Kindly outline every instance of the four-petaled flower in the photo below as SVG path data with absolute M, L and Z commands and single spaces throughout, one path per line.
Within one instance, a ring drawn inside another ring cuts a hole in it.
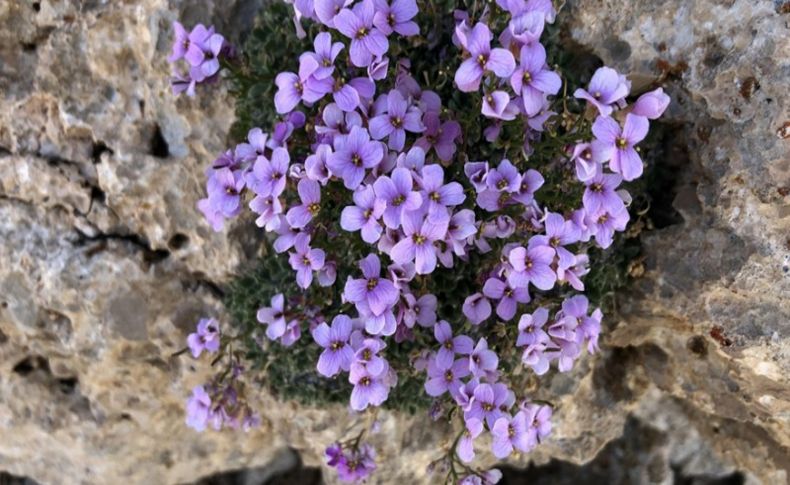
M 354 357 L 354 352 L 349 343 L 349 339 L 352 331 L 352 324 L 351 320 L 347 315 L 339 314 L 333 320 L 330 327 L 324 321 L 312 330 L 312 336 L 316 343 L 324 349 L 318 360 L 317 367 L 318 372 L 327 377 L 331 377 L 337 374 L 340 370 L 349 371 Z
M 321 207 L 320 203 L 321 195 L 320 186 L 318 182 L 305 178 L 298 182 L 298 191 L 302 204 L 290 209 L 286 215 L 287 222 L 293 227 L 298 229 L 306 226 L 318 213 Z
M 478 90 L 483 76 L 486 71 L 493 71 L 498 77 L 503 78 L 509 77 L 515 68 L 515 60 L 512 54 L 508 50 L 501 48 L 491 49 L 490 44 L 492 36 L 488 26 L 483 23 L 477 23 L 468 33 L 458 35 L 462 42 L 463 47 L 469 52 L 470 57 L 463 62 L 455 73 L 455 81 L 461 91 L 468 92 L 473 92 Z M 462 24 L 456 27 L 456 34 L 463 30 Z

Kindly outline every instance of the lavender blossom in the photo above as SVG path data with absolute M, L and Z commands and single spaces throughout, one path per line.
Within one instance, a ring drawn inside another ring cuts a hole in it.
M 363 278 L 359 279 L 349 278 L 346 283 L 343 295 L 349 301 L 353 303 L 365 302 L 374 315 L 378 316 L 382 314 L 397 302 L 400 293 L 390 280 L 381 278 L 381 269 L 379 257 L 374 254 L 370 254 L 359 263 L 363 273 Z
M 511 76 L 510 83 L 515 92 L 521 95 L 527 116 L 534 116 L 540 112 L 543 106 L 546 95 L 556 95 L 562 86 L 562 82 L 559 76 L 554 72 L 546 69 L 546 50 L 539 42 L 529 46 L 523 46 L 520 51 L 520 63 Z
M 218 351 L 220 346 L 220 331 L 218 322 L 212 318 L 202 318 L 198 323 L 196 332 L 190 333 L 187 338 L 188 346 L 194 358 L 198 358 L 204 350 L 209 353 L 214 353 Z
M 324 322 L 317 326 L 312 332 L 312 336 L 316 343 L 324 349 L 317 364 L 317 369 L 319 373 L 327 377 L 332 377 L 337 374 L 340 370 L 348 371 L 354 358 L 354 352 L 349 343 L 349 339 L 351 335 L 352 325 L 350 318 L 346 315 L 340 314 L 333 319 L 331 327 Z
M 295 252 L 290 253 L 289 258 L 289 263 L 293 269 L 297 272 L 296 277 L 297 283 L 301 288 L 306 289 L 311 285 L 313 278 L 313 272 L 323 268 L 325 259 L 325 254 L 323 250 L 309 247 L 309 237 L 303 234 L 299 235 L 304 237 L 296 237 L 294 245 Z
M 374 189 L 377 198 L 385 202 L 386 208 L 383 214 L 383 219 L 388 228 L 396 229 L 400 226 L 404 217 L 404 214 L 419 209 L 422 204 L 422 198 L 419 193 L 412 191 L 413 183 L 411 172 L 404 168 L 398 167 L 393 170 L 391 177 L 381 176 L 374 183 Z
M 286 332 L 286 321 L 284 308 L 285 304 L 284 294 L 280 293 L 271 298 L 271 307 L 263 307 L 258 310 L 256 315 L 258 322 L 268 325 L 266 332 L 267 336 L 271 341 L 281 337 Z
M 319 212 L 321 207 L 320 203 L 321 195 L 320 186 L 316 181 L 305 178 L 298 182 L 298 192 L 301 200 L 301 204 L 290 209 L 286 215 L 286 219 L 291 227 L 299 229 L 305 227 Z
M 453 337 L 452 330 L 448 322 L 441 320 L 434 327 L 434 333 L 436 340 L 440 343 L 440 348 L 437 352 L 435 361 L 438 368 L 442 370 L 450 368 L 453 364 L 456 354 L 465 355 L 472 353 L 474 343 L 471 338 L 465 335 L 461 335 Z
M 442 240 L 445 236 L 449 222 L 449 216 L 443 219 L 431 220 L 424 218 L 415 212 L 403 215 L 402 222 L 405 237 L 393 247 L 390 256 L 395 263 L 404 264 L 414 261 L 417 274 L 429 274 L 434 270 L 437 262 L 436 249 L 434 242 Z
M 342 210 L 340 223 L 342 228 L 347 231 L 356 231 L 361 229 L 361 234 L 363 241 L 372 244 L 378 241 L 381 236 L 383 229 L 379 222 L 387 206 L 384 200 L 376 198 L 373 186 L 368 185 L 358 188 L 353 195 L 353 200 L 355 205 L 346 207 Z
M 463 47 L 469 52 L 470 57 L 463 62 L 455 74 L 455 82 L 461 91 L 468 92 L 473 92 L 478 90 L 483 76 L 486 71 L 491 71 L 501 78 L 509 77 L 515 68 L 515 60 L 510 52 L 505 49 L 499 48 L 491 49 L 490 44 L 492 35 L 487 25 L 483 23 L 477 23 L 467 35 L 459 33 L 459 27 L 456 28 L 456 33 L 462 40 Z
M 386 53 L 389 47 L 386 36 L 374 24 L 374 18 L 376 11 L 373 0 L 364 0 L 360 3 L 356 4 L 352 10 L 344 8 L 337 13 L 333 20 L 334 27 L 351 40 L 350 49 L 350 58 L 353 65 L 357 67 L 366 67 L 376 58 L 380 57 Z
M 528 429 L 527 416 L 524 411 L 519 411 L 514 417 L 500 417 L 494 424 L 491 430 L 493 438 L 492 447 L 493 455 L 500 459 L 503 459 L 510 455 L 514 448 L 523 452 L 527 452 L 531 449 L 530 436 Z
M 347 189 L 353 190 L 357 188 L 364 178 L 366 169 L 375 167 L 382 161 L 384 150 L 381 143 L 370 140 L 368 132 L 363 128 L 354 125 L 346 139 L 336 138 L 334 146 L 335 151 L 327 157 L 327 165 L 333 174 L 342 178 Z
M 515 315 L 518 303 L 528 303 L 531 299 L 527 287 L 512 288 L 508 283 L 497 278 L 489 278 L 486 282 L 483 289 L 483 294 L 487 297 L 494 300 L 499 300 L 496 310 L 497 315 L 505 321 L 511 320 Z
M 624 76 L 619 75 L 616 70 L 606 67 L 602 67 L 597 69 L 592 78 L 587 89 L 577 89 L 574 93 L 574 97 L 585 100 L 595 106 L 602 116 L 607 117 L 611 114 L 613 110 L 612 105 L 623 101 L 630 91 L 630 82 L 626 80 Z
M 424 385 L 426 393 L 432 397 L 436 397 L 440 396 L 446 392 L 453 392 L 462 385 L 461 378 L 468 376 L 470 372 L 467 359 L 459 359 L 451 362 L 449 367 L 445 368 L 441 368 L 435 360 L 430 360 L 428 368 L 428 379 Z
M 599 116 L 593 124 L 592 131 L 596 138 L 593 142 L 593 146 L 602 153 L 602 157 L 609 160 L 609 168 L 614 172 L 622 175 L 624 180 L 631 181 L 641 176 L 643 171 L 643 162 L 634 146 L 646 137 L 649 127 L 648 118 L 628 113 L 626 117 L 622 130 L 617 122 L 611 118 Z
M 557 277 L 555 272 L 550 267 L 555 255 L 555 251 L 551 246 L 538 245 L 526 248 L 520 246 L 512 249 L 508 255 L 508 260 L 513 269 L 508 276 L 508 281 L 512 287 L 519 288 L 525 288 L 530 283 L 542 290 L 549 290 L 554 286 Z
M 374 24 L 380 31 L 386 35 L 396 32 L 403 36 L 413 36 L 419 34 L 419 26 L 412 19 L 418 14 L 418 8 L 415 0 L 393 0 L 389 2 L 386 0 L 375 0 L 376 10 L 374 17 Z
M 475 438 L 476 438 L 483 432 L 484 428 L 483 422 L 479 419 L 475 418 L 470 418 L 465 421 L 465 429 L 456 447 L 456 453 L 461 460 L 465 462 L 471 462 L 475 457 L 475 455 L 473 443 Z
M 455 121 L 451 121 L 441 122 L 438 113 L 434 112 L 427 112 L 423 117 L 423 122 L 425 129 L 422 133 L 423 136 L 415 141 L 415 146 L 420 147 L 426 154 L 432 147 L 436 151 L 437 157 L 444 162 L 449 162 L 452 158 L 456 151 L 455 140 L 461 136 L 461 128 L 459 123 Z

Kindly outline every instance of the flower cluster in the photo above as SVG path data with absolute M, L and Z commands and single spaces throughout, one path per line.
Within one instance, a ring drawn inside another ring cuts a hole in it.
M 241 428 L 246 431 L 260 425 L 260 416 L 252 410 L 246 401 L 242 384 L 238 379 L 242 372 L 242 367 L 233 366 L 225 379 L 218 379 L 204 386 L 196 386 L 186 404 L 186 424 L 197 431 L 203 431 L 209 426 L 216 430 L 220 430 L 224 427 L 235 429 Z
M 373 472 L 376 468 L 375 460 L 376 454 L 372 446 L 366 443 L 360 444 L 357 439 L 354 442 L 344 445 L 340 443 L 334 443 L 325 449 L 325 453 L 327 460 L 327 465 L 336 469 L 338 476 L 342 481 L 351 482 L 358 482 L 366 480 Z
M 169 62 L 173 64 L 173 76 L 171 80 L 171 86 L 174 94 L 186 92 L 188 96 L 194 96 L 196 85 L 215 82 L 218 78 L 221 65 L 219 61 L 223 58 L 229 58 L 234 56 L 234 49 L 223 36 L 215 32 L 213 27 L 206 28 L 203 24 L 198 24 L 189 32 L 178 22 L 173 22 L 173 28 L 175 37 Z M 181 60 L 185 61 L 188 67 L 185 73 L 179 70 L 174 64 Z
M 281 119 L 270 133 L 251 128 L 245 141 L 220 155 L 207 170 L 207 195 L 197 206 L 217 232 L 247 204 L 277 254 L 286 259 L 298 291 L 269 294 L 256 314 L 261 330 L 255 336 L 263 349 L 301 345 L 304 331 L 321 351 L 314 366 L 319 375 L 350 386 L 349 407 L 356 412 L 383 405 L 402 379 L 419 379 L 426 394 L 435 400 L 434 415 L 459 416 L 460 432 L 443 463 L 459 483 L 496 483 L 502 473 L 474 470 L 467 465 L 475 456 L 474 441 L 484 433 L 490 434 L 491 452 L 498 458 L 530 451 L 551 433 L 552 406 L 517 394 L 519 387 L 506 370 L 520 364 L 541 377 L 554 363 L 559 372 L 569 372 L 586 347 L 589 353 L 597 351 L 603 313 L 584 294 L 584 277 L 591 269 L 590 247 L 608 248 L 629 221 L 630 194 L 623 185 L 642 175 L 644 165 L 637 146 L 670 101 L 660 88 L 644 94 L 629 106 L 631 86 L 626 77 L 605 66 L 595 71 L 587 87 L 560 101 L 563 80 L 557 67 L 550 66 L 540 36 L 557 15 L 550 0 L 499 0 L 481 14 L 455 10 L 452 37 L 457 50 L 453 81 L 468 105 L 448 104 L 443 90 L 423 88 L 413 74 L 403 46 L 420 33 L 416 0 L 315 0 L 293 3 L 296 24 L 309 19 L 318 30 L 311 49 L 294 59 L 293 71 L 276 74 L 274 106 Z M 198 429 L 246 422 L 249 411 L 237 409 L 232 383 L 197 389 L 188 404 L 190 425 Z M 357 440 L 334 444 L 326 450 L 328 462 L 345 481 L 363 481 L 375 468 L 373 448 Z M 209 63 L 205 40 L 177 25 L 173 59 L 185 58 L 196 69 Z M 220 349 L 218 327 L 215 321 L 203 321 L 187 341 L 194 357 Z M 437 280 L 456 271 L 469 276 L 462 302 L 440 302 Z M 469 129 L 482 123 L 484 139 L 495 148 L 479 158 L 464 138 Z M 399 348 L 410 349 L 409 363 L 397 359 Z M 534 164 L 529 156 L 538 153 L 552 163 Z M 508 338 L 501 338 L 494 327 L 501 327 Z M 570 102 L 577 112 L 561 107 Z

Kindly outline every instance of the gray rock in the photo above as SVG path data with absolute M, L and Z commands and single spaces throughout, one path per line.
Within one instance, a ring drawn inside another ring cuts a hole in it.
M 279 402 L 261 391 L 252 402 L 265 415 L 262 427 L 249 433 L 194 433 L 183 424 L 183 400 L 210 372 L 207 364 L 172 357 L 199 316 L 223 314 L 214 290 L 256 251 L 247 227 L 229 227 L 239 238 L 211 232 L 194 208 L 201 195 L 203 165 L 224 148 L 234 103 L 220 84 L 195 99 L 173 97 L 168 86 L 169 23 L 175 19 L 210 22 L 241 37 L 260 1 L 163 0 L 58 2 L 0 2 L 0 261 L 0 471 L 42 483 L 183 483 L 229 470 L 266 468 L 288 445 L 299 451 L 306 466 L 319 466 L 324 448 L 354 421 L 343 407 L 320 410 Z M 658 229 L 644 234 L 646 273 L 620 301 L 621 315 L 609 317 L 601 354 L 583 359 L 570 375 L 546 376 L 535 396 L 557 402 L 557 424 L 550 441 L 511 465 L 542 468 L 562 462 L 563 477 L 585 475 L 628 483 L 668 483 L 690 476 L 705 484 L 737 474 L 748 483 L 786 483 L 790 462 L 790 342 L 790 278 L 786 269 L 790 252 L 790 138 L 785 134 L 790 118 L 787 90 L 790 80 L 790 18 L 780 4 L 769 0 L 665 0 L 659 1 L 569 0 L 559 17 L 574 40 L 643 85 L 659 77 L 674 100 L 663 125 L 674 134 L 674 146 L 666 150 L 664 163 L 678 174 Z M 434 483 L 425 467 L 452 438 L 448 427 L 420 418 L 381 412 L 381 432 L 372 438 L 381 458 L 378 483 Z M 271 476 L 271 471 L 244 475 Z

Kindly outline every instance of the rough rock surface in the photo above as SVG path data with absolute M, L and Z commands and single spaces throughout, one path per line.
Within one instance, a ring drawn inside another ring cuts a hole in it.
M 353 422 L 344 409 L 309 410 L 262 395 L 257 403 L 267 416 L 261 429 L 247 433 L 194 433 L 183 425 L 182 404 L 186 395 L 207 373 L 206 365 L 171 357 L 200 314 L 221 314 L 217 290 L 256 248 L 245 226 L 232 227 L 233 237 L 211 232 L 195 210 L 205 162 L 224 148 L 233 102 L 220 87 L 194 100 L 172 97 L 167 86 L 169 25 L 172 20 L 213 22 L 224 32 L 243 32 L 261 0 L 15 1 L 0 2 L 0 455 L 0 471 L 46 483 L 182 483 L 227 470 L 267 466 L 287 445 L 299 450 L 306 465 L 319 465 L 322 447 Z M 532 477 L 597 477 L 622 483 L 671 483 L 679 477 L 786 484 L 790 463 L 790 138 L 779 136 L 790 119 L 790 16 L 781 2 L 766 0 L 568 1 L 562 16 L 571 38 L 640 83 L 663 75 L 674 102 L 664 123 L 673 136 L 662 157 L 676 176 L 664 190 L 670 215 L 646 236 L 644 275 L 622 300 L 621 316 L 609 322 L 603 353 L 583 360 L 571 375 L 553 376 L 540 392 L 560 403 L 554 437 L 530 457 Z M 428 483 L 424 466 L 437 456 L 429 451 L 452 438 L 424 417 L 405 418 L 381 412 L 382 431 L 374 440 L 382 458 L 380 482 Z

